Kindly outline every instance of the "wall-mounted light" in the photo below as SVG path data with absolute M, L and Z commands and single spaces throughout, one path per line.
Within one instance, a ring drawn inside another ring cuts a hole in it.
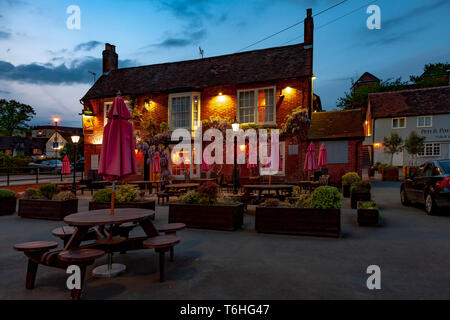
M 312 75 L 312 80 L 316 80 L 317 77 L 314 75 Z
M 290 94 L 292 92 L 292 88 L 288 86 L 289 87 L 287 87 L 283 90 L 288 94 Z
M 220 93 L 219 91 L 218 97 L 218 101 L 220 102 L 224 102 L 226 99 L 226 98 L 221 91 Z
M 374 142 L 373 147 L 378 148 L 382 147 L 382 143 L 375 143 Z
M 239 122 L 238 124 L 237 119 L 235 116 L 234 121 L 232 124 L 232 128 L 233 132 L 238 132 L 239 130 Z

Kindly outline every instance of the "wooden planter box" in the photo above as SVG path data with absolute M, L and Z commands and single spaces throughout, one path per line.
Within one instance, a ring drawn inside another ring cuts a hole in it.
M 379 213 L 378 209 L 357 209 L 357 220 L 359 225 L 362 226 L 377 226 L 379 222 Z
M 23 218 L 47 219 L 50 220 L 63 220 L 65 216 L 78 212 L 78 199 L 61 201 L 57 200 L 35 200 L 19 199 L 19 206 L 18 215 Z
M 382 180 L 385 181 L 398 181 L 399 179 L 399 177 L 398 168 L 384 168 L 383 171 L 382 176 Z
M 16 210 L 16 198 L 1 198 L 0 201 L 0 215 L 7 215 L 14 214 Z
M 357 209 L 357 205 L 359 201 L 370 201 L 371 199 L 371 193 L 369 192 L 352 192 L 351 195 L 351 208 L 353 209 Z
M 142 209 L 155 210 L 155 201 L 151 200 L 152 201 L 139 202 L 119 203 L 115 202 L 115 208 L 135 208 Z M 100 202 L 90 201 L 89 204 L 89 211 L 96 210 L 104 209 L 108 209 L 112 206 L 110 202 Z
M 244 204 L 228 205 L 211 205 L 191 204 L 171 203 L 169 206 L 169 223 L 173 223 L 178 222 L 185 223 L 187 227 L 207 229 L 225 230 L 232 231 L 240 228 L 243 224 Z
M 256 207 L 255 228 L 256 232 L 268 233 L 291 234 L 336 237 L 340 236 L 341 223 L 340 219 L 341 213 L 340 209 L 320 209 L 298 208 L 274 207 L 261 207 Z
M 350 189 L 351 185 L 344 185 L 343 183 L 342 187 L 342 191 L 344 199 L 345 198 L 349 198 L 350 196 Z

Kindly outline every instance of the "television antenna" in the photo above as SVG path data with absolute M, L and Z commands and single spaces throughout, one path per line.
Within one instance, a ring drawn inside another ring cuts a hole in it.
M 90 71 L 87 72 L 90 73 L 92 76 L 93 74 L 94 80 L 94 84 L 96 81 L 96 77 L 97 73 Z
M 204 56 L 204 51 L 199 45 L 199 55 L 200 53 L 202 60 Z

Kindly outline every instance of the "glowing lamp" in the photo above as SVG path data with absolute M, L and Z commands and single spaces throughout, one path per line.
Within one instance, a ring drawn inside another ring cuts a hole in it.
M 245 151 L 246 147 L 245 145 L 240 145 L 240 147 L 239 145 L 240 149 L 242 152 Z
M 290 87 L 286 87 L 285 90 L 286 93 L 289 94 L 292 92 L 292 88 Z
M 376 148 L 378 148 L 382 146 L 382 143 L 375 143 L 372 145 Z
M 57 124 L 60 120 L 60 118 L 58 117 L 53 117 L 53 119 L 52 119 L 55 124 Z
M 233 132 L 238 132 L 239 130 L 239 122 L 238 124 L 237 120 L 235 116 L 234 122 L 232 124 L 232 128 Z
M 72 138 L 71 139 L 74 144 L 77 144 L 79 142 L 80 138 L 80 136 L 78 135 L 74 135 L 70 137 Z

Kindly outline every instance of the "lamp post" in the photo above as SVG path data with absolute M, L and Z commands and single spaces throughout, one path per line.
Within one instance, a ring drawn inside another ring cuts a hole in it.
M 80 136 L 76 135 L 71 136 L 71 138 L 74 145 L 74 157 L 73 178 L 72 191 L 76 196 L 76 169 L 77 153 L 77 149 L 78 143 L 80 139 Z
M 237 136 L 236 139 L 233 136 L 234 150 L 234 165 L 232 179 L 233 177 L 233 193 L 236 194 L 238 193 L 239 182 L 238 179 L 237 157 Z M 232 125 L 233 132 L 237 133 L 239 130 L 239 124 L 236 118 L 236 116 Z
M 59 117 L 55 117 L 52 119 L 55 125 L 55 139 L 53 144 L 53 148 L 55 151 L 55 159 L 56 157 L 55 164 L 55 171 L 57 174 L 57 168 L 58 162 L 57 164 L 58 156 L 58 147 L 59 149 L 58 140 L 58 124 L 60 120 L 60 118 Z

